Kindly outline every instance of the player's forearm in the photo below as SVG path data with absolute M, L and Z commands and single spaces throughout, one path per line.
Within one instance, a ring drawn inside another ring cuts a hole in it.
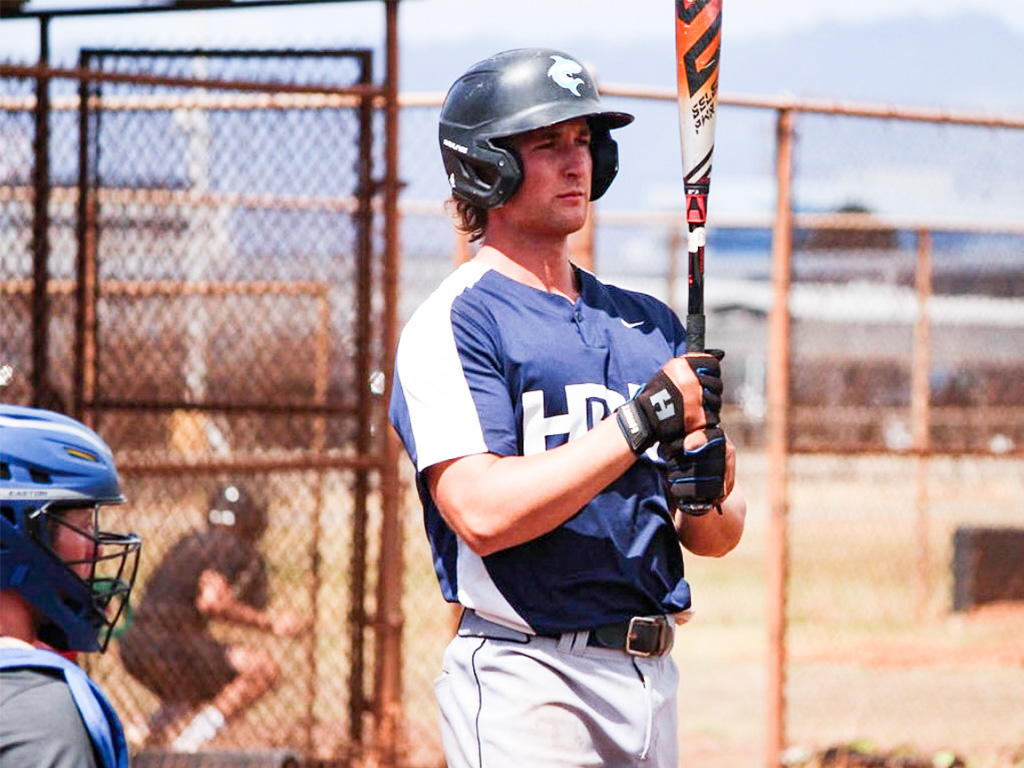
M 215 610 L 209 612 L 210 617 L 229 622 L 269 631 L 273 625 L 273 619 L 267 612 L 257 609 L 240 602 L 234 601 L 220 606 Z
M 199 591 L 196 601 L 196 607 L 201 613 L 209 618 L 265 629 L 271 625 L 271 619 L 265 612 L 244 603 L 237 598 L 228 581 L 224 575 L 212 569 L 207 569 L 201 575 L 199 581 Z
M 631 466 L 636 459 L 615 420 L 605 419 L 583 436 L 544 453 L 528 456 L 498 457 L 492 454 L 465 457 L 438 468 L 431 478 L 433 496 L 447 522 L 476 553 L 485 555 L 529 541 L 551 531 L 571 517 L 603 489 Z

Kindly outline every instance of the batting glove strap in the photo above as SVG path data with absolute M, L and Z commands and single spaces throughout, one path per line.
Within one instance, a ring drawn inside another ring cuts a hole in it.
M 634 401 L 629 401 L 616 411 L 616 417 L 618 424 L 631 448 L 634 453 L 639 456 L 653 444 L 652 431 L 643 413 Z
M 683 397 L 672 381 L 663 371 L 659 370 L 637 395 L 618 409 L 616 415 L 619 426 L 633 451 L 638 456 L 657 442 L 676 439 L 683 434 L 684 423 Z
M 719 428 L 706 429 L 707 442 L 698 448 L 691 450 L 683 449 L 680 441 L 663 449 L 664 466 L 663 475 L 666 495 L 671 505 L 685 513 L 700 516 L 715 508 L 724 496 L 724 483 L 726 464 L 726 445 L 724 432 Z

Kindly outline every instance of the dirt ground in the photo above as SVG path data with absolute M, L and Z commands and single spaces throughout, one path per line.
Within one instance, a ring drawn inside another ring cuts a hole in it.
M 791 650 L 786 682 L 786 743 L 795 765 L 819 765 L 806 759 L 839 745 L 864 744 L 881 754 L 896 750 L 929 758 L 945 749 L 962 758 L 968 768 L 1018 768 L 1024 765 L 1024 606 L 1006 604 L 929 624 L 916 639 L 883 639 Z M 754 635 L 742 628 L 695 622 L 681 630 L 673 653 L 681 669 L 680 704 L 681 767 L 740 768 L 766 765 L 767 661 L 767 634 Z M 954 642 L 957 636 L 972 638 L 968 644 Z

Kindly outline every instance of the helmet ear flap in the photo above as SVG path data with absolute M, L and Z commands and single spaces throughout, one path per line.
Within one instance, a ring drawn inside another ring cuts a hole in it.
M 519 187 L 522 179 L 522 167 L 518 157 L 512 150 L 493 144 L 489 147 L 475 147 L 463 155 L 449 150 L 445 155 L 449 183 L 455 196 L 471 204 L 487 209 L 498 207 L 508 201 Z
M 605 125 L 597 124 L 595 120 L 591 120 L 592 125 L 591 152 L 593 163 L 591 191 L 591 202 L 599 199 L 607 190 L 617 174 L 618 166 L 618 152 L 617 143 L 611 137 L 609 128 Z

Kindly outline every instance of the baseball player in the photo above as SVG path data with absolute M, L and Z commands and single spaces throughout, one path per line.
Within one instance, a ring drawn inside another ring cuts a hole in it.
M 128 768 L 128 753 L 120 720 L 102 691 L 71 658 L 79 651 L 103 651 L 133 588 L 141 541 L 136 534 L 101 529 L 101 508 L 125 502 L 109 446 L 93 431 L 77 421 L 51 411 L 0 404 L 0 633 L 0 763 L 7 768 Z
M 128 738 L 145 747 L 169 742 L 173 751 L 193 753 L 215 737 L 231 719 L 239 715 L 273 687 L 281 671 L 268 649 L 223 641 L 212 634 L 211 622 L 217 621 L 256 629 L 273 636 L 296 636 L 306 623 L 292 612 L 268 612 L 269 594 L 266 563 L 257 546 L 268 524 L 267 502 L 243 484 L 230 482 L 219 485 L 209 496 L 208 527 L 185 536 L 172 547 L 151 575 L 133 621 L 120 640 L 119 651 L 126 670 L 160 698 L 161 704 L 145 723 L 129 723 Z
M 668 306 L 649 296 L 609 286 L 567 260 L 567 236 L 584 225 L 589 202 L 603 195 L 617 173 L 617 147 L 610 132 L 631 123 L 632 115 L 604 110 L 590 74 L 575 58 L 558 50 L 522 49 L 500 53 L 471 67 L 450 89 L 441 111 L 439 138 L 458 228 L 482 244 L 474 258 L 451 274 L 414 314 L 400 336 L 389 416 L 413 461 L 437 575 L 444 597 L 465 607 L 459 630 L 447 648 L 436 687 L 446 759 L 451 768 L 677 766 L 676 668 L 669 654 L 676 625 L 692 608 L 680 545 L 699 555 L 721 556 L 740 541 L 747 505 L 734 484 L 735 452 L 718 423 L 722 389 L 718 354 L 685 354 L 685 331 Z

